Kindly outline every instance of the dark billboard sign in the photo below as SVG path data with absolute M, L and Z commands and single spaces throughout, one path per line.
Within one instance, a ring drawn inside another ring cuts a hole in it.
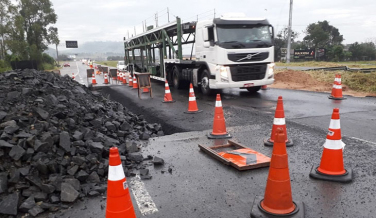
M 309 49 L 305 50 L 294 50 L 294 59 L 308 60 L 312 60 L 315 59 L 315 53 L 314 49 Z
M 78 44 L 77 41 L 66 41 L 66 48 L 78 48 Z

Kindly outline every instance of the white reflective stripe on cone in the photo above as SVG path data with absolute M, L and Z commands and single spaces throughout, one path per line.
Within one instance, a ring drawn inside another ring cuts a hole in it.
M 338 89 L 342 89 L 342 86 L 340 85 L 333 85 L 333 88 Z
M 118 181 L 124 179 L 125 177 L 124 171 L 122 165 L 117 165 L 119 166 L 109 166 L 108 176 L 108 180 L 111 181 Z
M 196 97 L 189 97 L 189 101 L 195 101 L 196 99 Z
M 190 87 L 189 92 L 194 92 L 194 90 L 195 89 L 191 88 Z
M 336 150 L 343 149 L 345 147 L 345 143 L 342 142 L 342 140 L 334 140 L 326 139 L 326 140 L 323 146 L 328 149 Z
M 286 123 L 285 122 L 285 118 L 274 118 L 273 124 L 276 125 L 285 125 Z
M 214 106 L 218 107 L 222 107 L 222 105 L 221 101 L 216 101 L 216 105 Z
M 329 127 L 331 129 L 340 129 L 340 120 L 338 119 L 339 120 L 335 119 L 331 119 Z
M 168 83 L 165 83 L 165 87 L 168 87 L 169 86 Z
M 165 93 L 170 93 L 170 90 L 165 90 Z

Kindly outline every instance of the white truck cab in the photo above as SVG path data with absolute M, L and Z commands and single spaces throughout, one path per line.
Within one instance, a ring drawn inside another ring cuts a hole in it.
M 125 71 L 126 69 L 125 61 L 118 61 L 117 66 L 117 70 L 120 71 Z
M 273 28 L 266 19 L 262 19 L 246 18 L 244 15 L 227 15 L 212 20 L 198 21 L 196 25 L 196 60 L 206 62 L 209 69 L 206 72 L 211 74 L 206 76 L 201 76 L 201 89 L 207 89 L 236 88 L 246 88 L 250 91 L 258 91 L 262 85 L 268 85 L 274 83 L 274 65 Z

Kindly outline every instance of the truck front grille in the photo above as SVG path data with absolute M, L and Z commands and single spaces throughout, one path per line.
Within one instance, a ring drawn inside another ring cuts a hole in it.
M 228 58 L 230 61 L 237 62 L 249 62 L 262 61 L 268 58 L 269 56 L 269 52 L 256 52 L 258 53 L 252 52 L 254 53 L 250 53 L 232 54 L 228 54 Z
M 260 80 L 265 78 L 265 76 L 267 65 L 265 64 L 255 64 L 251 65 L 238 65 L 230 66 L 231 76 L 232 76 L 232 80 L 236 82 L 242 81 L 255 80 Z

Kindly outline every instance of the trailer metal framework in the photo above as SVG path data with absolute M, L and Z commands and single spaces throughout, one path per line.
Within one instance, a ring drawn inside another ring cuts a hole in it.
M 195 32 L 196 22 L 189 22 L 182 24 L 180 18 L 176 16 L 176 21 L 167 24 L 147 31 L 143 33 L 128 39 L 124 37 L 125 61 L 129 66 L 134 66 L 129 69 L 132 74 L 136 67 L 138 68 L 141 73 L 151 71 L 152 75 L 151 78 L 161 80 L 166 79 L 166 75 L 164 63 L 164 60 L 169 59 L 173 59 L 181 61 L 183 60 L 182 49 L 182 45 L 187 44 L 193 44 L 190 59 L 192 59 L 193 46 L 195 41 Z M 140 67 L 138 65 L 135 54 L 135 50 L 139 50 L 140 58 Z M 160 65 L 157 69 L 156 58 L 156 48 L 159 52 L 159 61 Z

